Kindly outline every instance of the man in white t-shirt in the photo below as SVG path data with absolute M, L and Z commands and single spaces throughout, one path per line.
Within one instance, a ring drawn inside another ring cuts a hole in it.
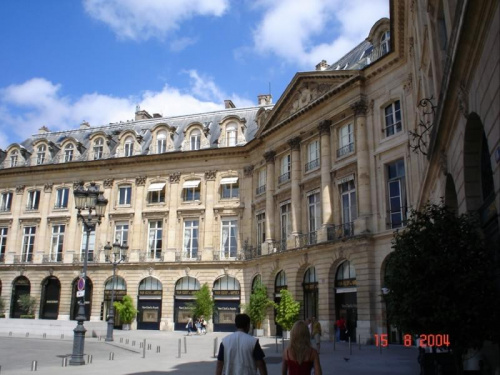
M 235 319 L 237 331 L 227 336 L 221 342 L 217 359 L 216 375 L 222 375 L 223 371 L 225 375 L 255 375 L 258 368 L 260 375 L 267 375 L 267 368 L 264 359 L 265 355 L 259 343 L 258 339 L 248 334 L 250 327 L 250 319 L 248 315 L 244 314 L 238 314 Z

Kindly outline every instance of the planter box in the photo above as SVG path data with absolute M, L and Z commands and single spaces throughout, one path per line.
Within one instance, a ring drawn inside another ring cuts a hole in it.
M 264 329 L 254 329 L 253 332 L 253 336 L 258 337 L 263 337 L 264 335 Z
M 131 324 L 129 324 L 123 323 L 122 326 L 122 330 L 126 331 L 131 330 Z

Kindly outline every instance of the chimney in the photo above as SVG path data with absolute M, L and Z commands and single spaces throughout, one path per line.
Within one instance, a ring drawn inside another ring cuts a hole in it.
M 329 65 L 326 60 L 322 60 L 321 62 L 316 65 L 316 71 L 323 71 L 329 68 Z
M 264 106 L 272 104 L 272 95 L 268 94 L 261 94 L 263 95 L 258 95 L 258 105 L 260 106 Z
M 80 129 L 86 129 L 90 128 L 90 124 L 86 121 L 83 121 L 80 125 Z
M 135 117 L 135 121 L 149 119 L 153 118 L 152 117 L 147 111 L 143 110 L 141 110 L 139 105 L 137 105 L 136 108 Z
M 38 134 L 45 134 L 49 132 L 50 130 L 45 126 L 43 126 L 39 129 Z
M 162 118 L 162 115 L 158 113 L 154 113 L 153 116 L 153 118 Z
M 236 107 L 232 101 L 230 100 L 224 100 L 225 109 L 236 108 Z

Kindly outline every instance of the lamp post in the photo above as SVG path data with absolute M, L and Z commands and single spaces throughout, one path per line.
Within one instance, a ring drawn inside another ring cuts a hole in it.
M 112 264 L 113 268 L 113 282 L 111 296 L 111 303 L 108 316 L 107 331 L 107 335 L 104 341 L 113 341 L 114 317 L 114 310 L 115 288 L 115 281 L 117 265 L 126 259 L 126 252 L 129 246 L 123 246 L 118 242 L 116 242 L 111 246 L 109 241 L 108 243 L 104 248 L 107 259 Z
M 104 198 L 103 194 L 93 181 L 87 190 L 81 185 L 74 190 L 75 206 L 77 210 L 77 217 L 83 224 L 84 230 L 86 234 L 86 242 L 84 256 L 82 273 L 78 282 L 78 292 L 77 296 L 79 300 L 78 312 L 76 317 L 77 325 L 74 331 L 73 351 L 69 363 L 71 365 L 84 365 L 85 363 L 83 356 L 84 352 L 85 336 L 86 330 L 82 323 L 86 320 L 85 307 L 85 287 L 87 276 L 87 268 L 89 241 L 90 233 L 95 230 L 97 225 L 100 224 L 106 208 L 108 200 Z M 82 211 L 88 211 L 88 214 L 82 214 Z

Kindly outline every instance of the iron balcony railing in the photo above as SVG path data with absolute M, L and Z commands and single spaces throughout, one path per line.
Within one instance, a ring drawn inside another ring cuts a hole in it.
M 263 194 L 266 190 L 266 185 L 263 185 L 256 188 L 256 195 L 258 195 Z
M 99 259 L 99 256 L 93 251 L 89 250 L 87 260 L 87 262 L 97 263 Z M 73 263 L 83 263 L 85 258 L 84 251 L 81 251 L 83 252 L 79 254 L 75 254 L 73 259 Z
M 349 222 L 347 223 L 346 223 L 327 228 L 327 241 L 334 241 L 345 238 L 354 236 L 354 224 L 353 222 Z
M 317 242 L 317 231 L 313 231 L 305 234 L 300 234 L 295 237 L 295 244 L 297 248 L 300 248 L 316 244 Z
M 314 169 L 319 168 L 320 163 L 320 159 L 318 158 L 316 159 L 311 161 L 305 164 L 305 171 L 307 172 Z
M 175 257 L 176 262 L 190 262 L 201 261 L 201 253 L 195 252 L 197 253 L 191 254 L 186 253 L 188 252 L 180 251 L 176 251 L 175 256 Z
M 5 261 L 5 254 L 1 253 L 3 254 L 0 254 L 0 263 L 4 263 Z
M 15 255 L 13 261 L 15 263 L 32 263 L 33 261 L 33 254 L 31 253 L 26 253 L 28 254 L 19 255 Z
M 337 150 L 337 157 L 341 157 L 343 156 L 351 153 L 354 152 L 354 143 L 351 143 L 347 145 L 342 147 Z
M 53 254 L 43 255 L 42 263 L 61 263 L 63 260 L 63 254 L 61 253 L 55 253 L 57 254 Z
M 280 184 L 290 180 L 290 177 L 291 173 L 289 172 L 287 172 L 279 176 L 278 180 Z

